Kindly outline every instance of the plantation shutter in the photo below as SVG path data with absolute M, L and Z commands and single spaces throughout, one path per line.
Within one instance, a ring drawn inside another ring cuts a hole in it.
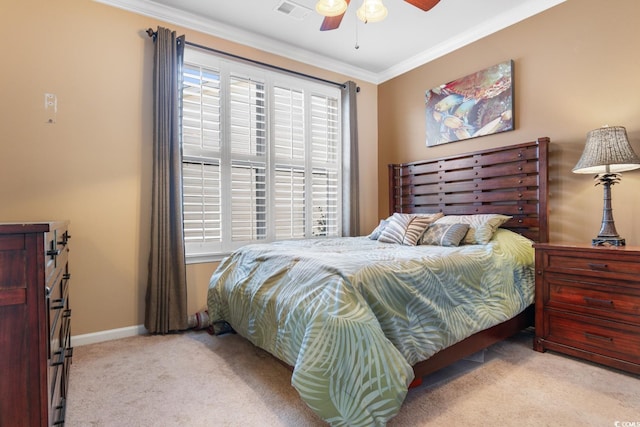
M 265 87 L 264 82 L 255 80 L 248 76 L 232 75 L 230 79 L 229 103 L 231 170 L 231 241 L 236 242 L 248 242 L 265 239 L 267 230 L 266 217 L 267 198 L 266 187 L 266 171 L 267 161 L 266 142 Z
M 341 226 L 339 221 L 341 208 L 340 203 L 340 134 L 338 100 L 330 97 L 314 95 L 311 99 L 311 116 L 312 138 L 311 145 L 313 178 L 312 189 L 313 217 L 312 236 L 332 236 L 339 235 Z
M 300 238 L 305 237 L 305 213 L 306 199 L 305 184 L 305 122 L 304 95 L 302 91 L 276 86 L 273 91 L 274 103 L 273 109 L 275 168 L 274 178 L 275 182 L 275 239 Z
M 247 243 L 299 238 L 341 236 L 341 155 L 340 92 L 337 88 L 222 59 L 214 55 L 186 48 L 185 58 L 181 124 L 183 149 L 184 225 L 187 256 L 190 262 L 216 259 Z
M 218 70 L 185 63 L 183 70 L 182 111 L 181 120 L 183 159 L 183 205 L 185 245 L 187 254 L 202 253 L 209 253 L 221 250 L 221 232 L 222 228 L 221 209 L 221 178 L 220 155 L 221 143 L 220 120 L 221 116 L 220 95 L 220 74 Z

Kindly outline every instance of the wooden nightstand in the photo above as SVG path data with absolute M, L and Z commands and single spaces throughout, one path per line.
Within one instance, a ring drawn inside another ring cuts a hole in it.
M 545 244 L 534 244 L 536 260 L 535 332 L 534 351 L 552 350 L 640 375 L 640 247 L 595 247 L 585 244 Z

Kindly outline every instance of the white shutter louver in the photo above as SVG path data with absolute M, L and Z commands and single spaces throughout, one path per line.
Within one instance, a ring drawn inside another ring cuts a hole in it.
M 266 210 L 266 169 L 264 163 L 255 164 L 240 162 L 234 162 L 231 171 L 231 200 L 232 214 L 231 219 L 232 241 L 248 242 L 254 240 L 262 240 L 266 238 L 267 225 Z
M 185 65 L 183 73 L 182 112 L 182 138 L 183 150 L 189 154 L 197 154 L 201 150 L 220 150 L 220 76 L 217 71 L 201 67 Z
M 220 208 L 221 204 L 220 189 L 220 166 L 200 163 L 183 163 L 183 198 L 185 243 L 202 242 L 219 242 L 221 237 L 221 215 Z
M 313 211 L 312 236 L 338 236 L 340 231 L 339 213 L 340 205 L 340 184 L 339 179 L 340 175 L 339 152 L 339 120 L 338 102 L 336 98 L 315 95 L 311 97 L 312 157 L 313 179 L 312 189 Z
M 305 237 L 305 174 L 304 169 L 288 167 L 276 167 L 275 176 L 275 229 L 276 239 L 282 239 L 301 238 Z
M 277 86 L 273 88 L 274 104 L 273 112 L 275 167 L 274 179 L 275 203 L 275 239 L 301 238 L 305 237 L 306 218 L 305 211 L 306 196 L 305 187 L 306 183 L 305 178 L 305 119 L 304 94 L 301 90 L 297 90 Z
M 230 133 L 230 144 L 232 155 L 257 155 L 264 156 L 266 152 L 266 131 L 265 98 L 264 82 L 255 81 L 247 77 L 231 76 L 229 87 Z

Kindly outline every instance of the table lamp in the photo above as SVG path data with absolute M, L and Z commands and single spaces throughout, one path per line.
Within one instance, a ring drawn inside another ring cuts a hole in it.
M 621 178 L 620 172 L 636 169 L 640 168 L 640 159 L 633 150 L 628 140 L 625 127 L 620 126 L 605 126 L 588 132 L 585 147 L 581 157 L 571 172 L 583 174 L 595 174 L 596 186 L 602 184 L 604 191 L 604 203 L 601 229 L 597 237 L 591 240 L 593 246 L 603 245 L 624 246 L 626 241 L 619 236 L 616 230 L 612 212 L 611 197 L 611 186 L 619 182 Z

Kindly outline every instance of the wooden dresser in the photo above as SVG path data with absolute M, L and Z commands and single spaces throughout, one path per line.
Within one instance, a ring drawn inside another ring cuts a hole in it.
M 71 361 L 69 287 L 70 275 L 68 262 L 69 240 L 68 222 L 17 223 L 0 223 L 0 349 L 0 427 L 64 425 L 69 369 Z
M 535 244 L 536 263 L 535 332 L 534 349 L 538 351 L 552 350 L 640 375 L 640 247 L 609 247 L 574 244 Z

